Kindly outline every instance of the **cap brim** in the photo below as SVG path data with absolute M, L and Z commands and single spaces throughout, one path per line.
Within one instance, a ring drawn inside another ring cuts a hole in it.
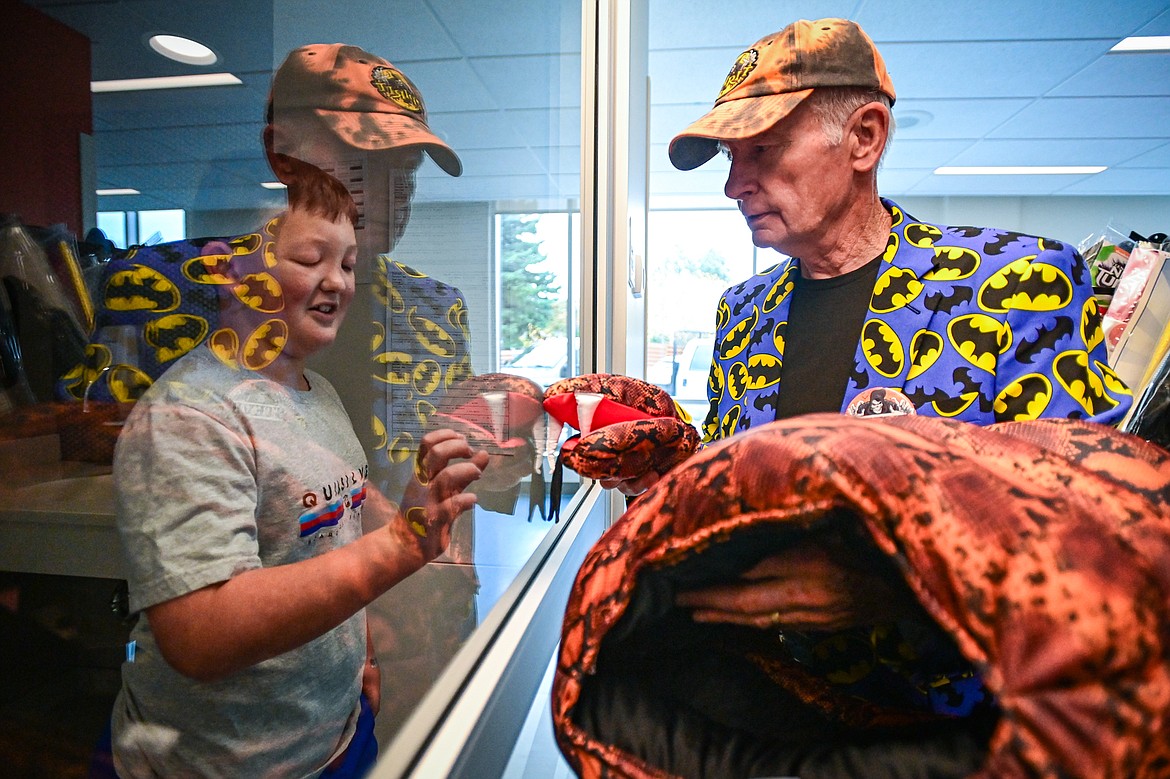
M 429 131 L 425 124 L 410 116 L 400 114 L 355 112 L 355 111 L 314 110 L 338 136 L 342 141 L 356 148 L 372 151 L 406 147 L 421 147 L 441 169 L 452 176 L 460 176 L 462 172 L 462 163 L 454 151 L 441 139 Z
M 719 104 L 672 139 L 668 151 L 670 160 L 677 169 L 690 170 L 699 167 L 718 153 L 718 142 L 736 140 L 752 137 L 765 131 L 786 116 L 812 93 L 812 88 L 783 94 L 740 98 Z

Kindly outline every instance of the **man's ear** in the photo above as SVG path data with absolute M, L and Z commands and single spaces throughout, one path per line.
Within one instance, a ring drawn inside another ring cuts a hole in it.
M 857 109 L 851 117 L 847 126 L 847 136 L 851 142 L 851 155 L 854 169 L 860 172 L 869 172 L 876 169 L 885 147 L 889 132 L 891 119 L 890 110 L 879 102 L 871 102 Z

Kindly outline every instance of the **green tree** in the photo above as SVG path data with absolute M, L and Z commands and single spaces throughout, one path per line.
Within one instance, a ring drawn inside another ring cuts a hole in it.
M 545 261 L 534 230 L 539 214 L 500 216 L 501 340 L 501 349 L 519 349 L 564 329 L 564 312 L 555 273 L 530 268 L 534 265 Z

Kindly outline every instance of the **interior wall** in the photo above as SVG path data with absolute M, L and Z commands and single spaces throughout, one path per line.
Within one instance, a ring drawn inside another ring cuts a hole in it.
M 1111 225 L 1120 229 L 1125 236 L 1132 230 L 1144 235 L 1161 232 L 1170 234 L 1170 197 L 1140 197 L 1128 196 L 1106 197 L 923 197 L 905 196 L 892 198 L 914 216 L 929 222 L 953 225 L 989 226 L 1043 236 L 1079 245 L 1089 236 L 1102 233 Z

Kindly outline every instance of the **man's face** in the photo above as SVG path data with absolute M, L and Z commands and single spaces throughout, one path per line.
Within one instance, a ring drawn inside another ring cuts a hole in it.
M 845 143 L 830 146 L 822 131 L 820 121 L 806 101 L 770 129 L 752 138 L 727 142 L 732 164 L 724 190 L 727 197 L 737 200 L 757 246 L 770 247 L 790 256 L 812 256 L 829 223 L 841 214 L 848 199 L 853 172 Z
M 283 318 L 288 327 L 288 340 L 283 354 L 295 360 L 303 360 L 333 343 L 354 295 L 357 248 L 354 229 L 349 220 L 343 216 L 336 221 L 299 209 L 290 211 L 282 218 L 275 249 L 277 261 L 274 272 L 281 286 L 284 300 Z
M 422 153 L 419 149 L 393 149 L 369 151 L 355 148 L 344 143 L 313 113 L 300 111 L 279 113 L 273 120 L 273 150 L 308 163 L 331 175 L 344 184 L 358 206 L 359 214 L 358 242 L 359 256 L 368 258 L 392 250 L 406 226 L 414 193 L 415 172 L 421 163 Z

